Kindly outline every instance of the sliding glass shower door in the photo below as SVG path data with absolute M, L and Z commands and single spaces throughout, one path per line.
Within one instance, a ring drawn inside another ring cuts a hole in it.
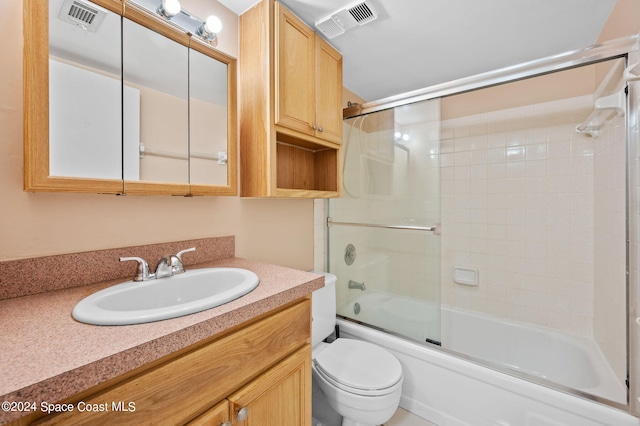
M 329 200 L 328 222 L 329 271 L 337 275 L 338 314 L 408 338 L 440 344 L 440 179 L 439 172 L 440 100 L 430 100 L 353 118 L 344 122 L 344 198 Z
M 328 220 L 329 270 L 337 275 L 338 315 L 419 341 L 438 344 L 449 353 L 537 383 L 621 405 L 627 400 L 628 344 L 627 297 L 638 289 L 627 285 L 627 271 L 638 272 L 627 264 L 638 243 L 627 246 L 627 235 L 634 237 L 627 197 L 637 197 L 637 164 L 626 134 L 635 135 L 626 122 L 637 120 L 637 114 L 627 112 L 626 83 L 636 78 L 625 57 L 599 61 L 451 93 L 438 93 L 436 97 L 350 118 L 344 123 L 344 198 L 329 201 Z

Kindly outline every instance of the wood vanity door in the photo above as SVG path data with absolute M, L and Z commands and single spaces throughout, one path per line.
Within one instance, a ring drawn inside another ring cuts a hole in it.
M 343 85 L 342 76 L 342 55 L 320 37 L 316 35 L 316 122 L 319 127 L 315 134 L 318 137 L 330 142 L 337 144 L 342 144 L 343 121 L 342 112 L 342 89 Z
M 229 398 L 231 404 L 233 425 L 252 426 L 275 426 L 290 425 L 311 426 L 311 354 L 310 345 L 298 351 L 248 384 Z M 246 419 L 238 420 L 238 413 L 245 408 Z
M 278 16 L 276 51 L 277 64 L 275 81 L 277 98 L 276 119 L 276 124 L 313 136 L 315 132 L 313 127 L 315 123 L 315 33 L 304 23 L 284 7 L 276 2 L 276 12 Z

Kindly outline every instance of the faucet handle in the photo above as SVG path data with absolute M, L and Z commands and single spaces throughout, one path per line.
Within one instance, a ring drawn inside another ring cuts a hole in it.
M 176 256 L 182 263 L 182 255 L 188 252 L 193 252 L 197 249 L 194 247 L 193 247 L 179 251 L 176 255 Z
M 190 248 L 186 249 L 185 249 L 178 252 L 174 257 L 178 259 L 172 263 L 172 270 L 173 274 L 177 274 L 185 272 L 184 267 L 184 265 L 182 259 L 182 255 L 188 252 L 192 252 L 196 250 L 195 246 Z
M 149 270 L 149 266 L 146 260 L 142 258 L 138 257 L 120 257 L 120 262 L 129 261 L 138 261 L 137 273 L 133 280 L 137 282 L 150 280 L 155 278 L 155 274 L 150 274 Z

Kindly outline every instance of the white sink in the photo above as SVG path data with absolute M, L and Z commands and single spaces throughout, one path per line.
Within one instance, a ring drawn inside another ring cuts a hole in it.
M 206 268 L 191 270 L 171 277 L 139 282 L 130 281 L 115 285 L 97 292 L 80 301 L 72 311 L 72 317 L 81 322 L 98 325 L 124 325 L 144 323 L 173 318 L 206 310 L 232 301 L 250 292 L 257 287 L 259 280 L 258 276 L 250 270 L 236 268 Z

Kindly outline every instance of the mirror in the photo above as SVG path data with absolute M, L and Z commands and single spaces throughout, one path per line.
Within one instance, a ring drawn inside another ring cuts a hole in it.
M 36 0 L 25 0 L 25 190 L 144 194 L 198 195 L 237 195 L 236 158 L 236 60 L 227 56 L 148 10 L 128 2 L 124 5 L 118 0 L 48 0 L 49 7 Z M 46 24 L 49 32 L 35 31 Z
M 123 66 L 123 86 L 135 92 L 135 100 L 124 105 L 123 123 L 126 131 L 125 146 L 140 144 L 139 152 L 133 152 L 134 161 L 125 162 L 125 192 L 130 181 L 154 182 L 189 183 L 189 51 L 188 47 L 130 20 L 125 18 L 123 22 L 123 46 L 122 50 Z
M 52 0 L 49 21 L 50 36 L 49 43 L 49 111 L 50 175 L 55 176 L 114 179 L 122 179 L 121 115 L 122 111 L 120 43 L 120 16 L 97 5 L 85 13 L 95 13 L 94 24 L 86 29 L 76 24 L 65 10 L 80 8 L 67 0 Z
M 218 184 L 226 181 L 227 147 L 227 140 L 228 136 L 226 119 L 228 108 L 228 92 L 226 83 L 227 77 L 227 65 L 197 50 L 194 47 L 189 50 L 190 115 L 190 182 L 196 184 Z

